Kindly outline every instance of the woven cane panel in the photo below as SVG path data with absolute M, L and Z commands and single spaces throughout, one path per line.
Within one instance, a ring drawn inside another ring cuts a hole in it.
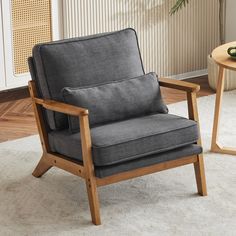
M 51 7 L 50 0 L 12 0 L 12 12 L 13 48 L 13 54 L 14 72 L 16 75 L 28 72 L 28 68 L 27 59 L 32 53 L 32 48 L 35 44 L 44 42 L 51 41 L 52 37 L 51 30 Z

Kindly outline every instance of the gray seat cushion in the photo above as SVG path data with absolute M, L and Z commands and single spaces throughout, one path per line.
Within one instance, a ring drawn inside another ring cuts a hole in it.
M 33 49 L 33 62 L 34 66 L 31 66 L 35 71 L 36 84 L 40 94 L 44 98 L 62 101 L 61 93 L 61 89 L 65 87 L 80 87 L 109 82 L 124 79 L 136 77 L 144 74 L 136 33 L 133 29 L 126 29 L 124 30 L 105 34 L 93 35 L 92 36 L 59 41 L 37 45 Z M 47 111 L 47 119 L 51 129 L 63 129 L 68 127 L 67 117 L 64 114 Z
M 190 144 L 192 145 L 189 145 L 172 150 L 168 151 L 143 157 L 133 160 L 116 164 L 107 166 L 99 166 L 95 167 L 95 173 L 96 177 L 102 178 L 127 171 L 134 170 L 138 168 L 145 167 L 164 162 L 183 158 L 189 156 L 196 155 L 202 153 L 202 147 L 195 144 Z
M 148 74 L 137 77 L 91 87 L 73 88 L 64 88 L 62 92 L 64 100 L 66 103 L 85 108 L 89 110 L 89 116 L 90 126 L 92 127 L 96 125 L 128 119 L 134 117 L 142 116 L 155 113 L 167 113 L 168 109 L 162 100 L 159 84 L 156 74 L 152 72 Z M 79 132 L 79 117 L 69 116 L 69 126 L 71 132 Z
M 155 114 L 153 115 L 145 116 L 95 127 L 91 129 L 93 159 L 95 166 L 101 166 L 112 165 L 132 160 L 149 155 L 164 152 L 195 143 L 198 138 L 198 127 L 196 122 L 177 116 L 169 114 Z M 56 152 L 78 160 L 82 161 L 80 133 L 71 134 L 67 129 L 63 131 L 54 131 L 49 133 L 49 140 L 50 146 L 53 152 Z

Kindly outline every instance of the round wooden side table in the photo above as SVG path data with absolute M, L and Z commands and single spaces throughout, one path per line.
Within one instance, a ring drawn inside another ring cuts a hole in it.
M 236 46 L 236 42 L 232 42 L 220 46 L 213 50 L 212 55 L 212 57 L 219 66 L 219 72 L 218 79 L 216 96 L 215 109 L 214 123 L 213 127 L 212 138 L 211 151 L 214 152 L 227 154 L 236 155 L 236 148 L 226 147 L 221 146 L 218 142 L 218 135 L 220 118 L 220 114 L 222 102 L 222 98 L 224 89 L 224 69 L 228 69 L 236 71 L 236 60 L 232 59 L 228 54 L 227 51 L 229 47 Z

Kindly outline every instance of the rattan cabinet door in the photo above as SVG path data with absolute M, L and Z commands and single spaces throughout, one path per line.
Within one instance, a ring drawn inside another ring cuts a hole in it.
M 6 86 L 8 89 L 22 86 L 27 85 L 27 83 L 30 78 L 28 68 L 27 59 L 31 54 L 33 46 L 38 43 L 51 41 L 53 39 L 52 36 L 53 29 L 52 24 L 52 9 L 51 4 L 52 0 L 12 0 L 4 1 L 6 0 L 1 0 L 2 6 L 3 31 L 4 45 L 4 50 L 6 82 Z

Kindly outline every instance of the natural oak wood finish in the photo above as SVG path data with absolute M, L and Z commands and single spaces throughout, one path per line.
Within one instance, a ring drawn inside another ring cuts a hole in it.
M 217 145 L 218 135 L 219 130 L 220 116 L 220 111 L 222 103 L 223 94 L 224 86 L 224 68 L 222 67 L 220 67 L 219 72 L 219 74 L 217 86 L 217 91 L 215 105 L 215 110 L 214 121 L 213 128 L 212 139 L 211 150 L 214 151 Z
M 198 190 L 198 193 L 203 196 L 206 196 L 207 194 L 207 190 L 206 183 L 204 165 L 203 156 L 204 155 L 200 154 L 198 155 L 197 156 L 197 162 L 194 163 L 195 176 Z M 197 142 L 197 144 L 201 146 L 202 144 L 201 140 L 199 119 L 197 107 L 197 100 L 196 93 L 187 93 L 188 109 L 189 115 L 189 119 L 193 120 L 197 122 L 198 122 L 199 134 L 199 138 Z
M 225 69 L 228 69 L 236 71 L 236 61 L 231 59 L 227 52 L 227 49 L 232 46 L 236 46 L 236 42 L 231 42 L 233 43 L 229 43 L 219 46 L 218 48 L 214 49 L 212 53 L 212 57 L 214 60 L 219 66 L 219 73 L 218 77 L 217 88 L 215 106 L 214 124 L 213 125 L 212 136 L 211 151 L 214 152 L 225 154 L 236 155 L 236 148 L 227 147 L 223 147 L 218 143 L 218 139 L 220 120 L 220 114 L 222 105 L 222 101 L 224 88 L 224 73 Z
M 37 98 L 34 98 L 33 100 L 36 104 L 43 105 L 41 106 L 49 110 L 53 110 L 54 111 L 63 113 L 74 116 L 86 115 L 88 114 L 88 110 L 83 108 L 67 104 L 51 100 L 45 100 Z
M 84 178 L 85 176 L 85 172 L 83 164 L 79 162 L 72 160 L 61 155 L 56 153 L 57 154 L 51 153 L 47 153 L 47 161 L 50 165 L 54 166 L 71 173 L 72 174 L 79 176 Z
M 101 224 L 100 213 L 98 196 L 97 189 L 96 179 L 94 171 L 94 167 L 92 159 L 92 146 L 89 125 L 88 115 L 82 115 L 84 116 L 80 116 L 80 129 L 81 137 L 82 149 L 83 161 L 85 168 L 86 186 L 88 195 L 92 221 L 95 225 L 99 225 Z
M 36 121 L 37 126 L 41 142 L 44 154 L 49 152 L 50 148 L 49 147 L 48 135 L 47 134 L 46 126 L 43 121 L 43 116 L 40 104 L 37 104 L 35 100 L 38 96 L 35 84 L 33 81 L 30 81 L 29 84 L 29 89 L 30 95 L 32 99 L 33 108 L 34 110 Z
M 36 87 L 34 81 L 30 81 L 29 84 L 30 95 L 31 95 L 35 112 L 36 121 L 38 126 L 40 136 L 43 149 L 46 154 L 44 154 L 33 173 L 37 177 L 41 176 L 50 168 L 46 169 L 45 166 L 48 162 L 48 166 L 52 165 L 84 178 L 85 178 L 87 189 L 92 220 L 95 225 L 99 225 L 101 224 L 99 208 L 99 204 L 96 181 L 92 159 L 91 146 L 91 139 L 88 118 L 88 110 L 74 106 L 50 100 L 39 99 L 37 95 Z M 83 161 L 83 166 L 67 160 L 68 158 L 58 155 L 50 153 L 50 151 L 48 139 L 45 126 L 43 119 L 42 112 L 39 106 L 41 106 L 45 108 L 53 111 L 62 112 L 68 115 L 72 115 L 79 116 L 80 122 L 80 130 L 82 147 Z
M 198 114 L 197 103 L 197 97 L 196 92 L 200 91 L 200 86 L 180 81 L 175 81 L 175 83 L 171 84 L 171 79 L 161 78 L 161 82 L 160 85 L 170 87 L 174 89 L 178 89 L 183 90 L 187 92 L 187 99 L 188 107 L 189 119 L 196 121 L 198 123 L 199 131 L 199 138 L 197 144 L 201 146 L 201 140 L 199 120 Z M 197 162 L 194 162 L 194 166 L 196 181 L 199 195 L 206 196 L 207 194 L 207 189 L 206 185 L 205 174 L 203 156 L 204 155 L 200 154 L 198 155 L 197 156 Z
M 223 154 L 236 155 L 236 148 L 226 147 L 218 145 L 220 144 L 215 144 L 213 150 L 213 152 L 219 153 Z
M 32 174 L 34 177 L 38 178 L 40 177 L 48 171 L 53 165 L 49 164 L 48 160 L 47 162 L 46 154 L 43 154 L 38 164 Z
M 217 64 L 221 67 L 231 70 L 236 70 L 236 64 L 235 60 L 231 59 L 227 52 L 228 48 L 236 45 L 236 40 L 235 42 L 231 42 L 226 44 L 224 44 L 214 49 L 212 53 L 212 57 Z
M 159 82 L 160 84 L 160 86 L 164 86 L 165 87 L 174 89 L 181 90 L 188 92 L 198 92 L 200 90 L 200 86 L 199 85 L 187 82 L 178 80 L 174 80 L 169 78 L 160 78 Z
M 103 178 L 97 178 L 95 175 L 94 167 L 92 159 L 92 146 L 91 139 L 88 116 L 88 110 L 62 103 L 50 100 L 45 100 L 38 98 L 37 92 L 33 81 L 29 82 L 30 95 L 31 95 L 40 137 L 43 148 L 43 155 L 36 168 L 33 173 L 34 176 L 39 177 L 43 175 L 48 170 L 53 166 L 55 166 L 83 178 L 86 184 L 92 221 L 96 225 L 101 225 L 99 201 L 97 187 L 106 185 L 137 177 L 172 168 L 189 164 L 194 164 L 198 190 L 199 194 L 205 196 L 206 194 L 206 187 L 203 160 L 202 155 L 198 155 L 186 157 L 180 159 L 154 165 L 147 167 L 139 168 L 135 170 L 129 171 Z M 45 125 L 43 119 L 41 107 L 54 111 L 62 112 L 66 114 L 78 116 L 80 121 L 80 132 L 81 138 L 83 163 L 73 161 L 62 155 L 57 154 L 50 151 Z M 197 106 L 196 101 L 196 93 L 199 89 L 199 86 L 184 82 L 178 81 L 178 82 L 171 80 L 162 78 L 160 84 L 161 85 L 169 88 L 182 90 L 187 92 L 189 114 L 190 118 L 198 122 Z M 198 144 L 201 144 L 199 139 Z

